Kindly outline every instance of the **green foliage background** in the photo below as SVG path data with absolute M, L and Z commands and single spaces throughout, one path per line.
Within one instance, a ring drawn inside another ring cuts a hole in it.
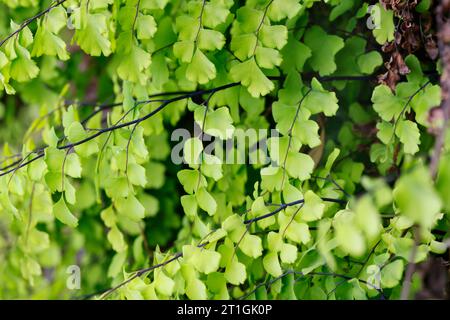
M 435 137 L 443 125 L 442 118 L 431 116 L 442 101 L 439 83 L 440 62 L 419 51 L 403 55 L 407 71 L 394 83 L 376 81 L 391 57 L 381 47 L 393 41 L 399 17 L 379 3 L 354 0 L 191 0 L 84 0 L 78 1 L 0 0 L 0 61 L 0 140 L 2 144 L 0 171 L 0 298 L 64 299 L 73 298 L 158 299 L 399 299 L 403 293 L 412 298 L 422 285 L 420 275 L 404 276 L 408 268 L 439 254 L 447 259 L 450 173 L 449 133 L 446 138 L 436 175 L 430 167 Z M 194 122 L 211 136 L 225 138 L 232 129 L 277 129 L 281 137 L 269 139 L 280 148 L 268 151 L 277 168 L 266 164 L 222 164 L 204 151 L 200 135 L 186 142 L 185 164 L 177 165 L 171 161 L 171 134 L 175 128 L 193 129 Z M 82 272 L 80 290 L 69 289 L 67 267 L 77 264 Z M 421 0 L 414 9 L 417 16 L 430 17 L 433 1 Z M 377 28 L 368 29 L 368 18 Z

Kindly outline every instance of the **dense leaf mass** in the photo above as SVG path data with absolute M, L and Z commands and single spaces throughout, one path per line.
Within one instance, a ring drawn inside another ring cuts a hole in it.
M 227 299 L 392 299 L 420 296 L 444 298 L 446 282 L 426 289 L 426 266 L 448 261 L 450 198 L 450 134 L 446 128 L 450 114 L 449 89 L 441 83 L 449 79 L 449 29 L 444 18 L 450 10 L 450 1 L 419 0 L 415 1 L 307 0 L 0 0 L 0 275 L 0 298 Z M 226 148 L 211 149 L 211 141 L 227 141 Z M 244 146 L 233 138 L 243 135 Z

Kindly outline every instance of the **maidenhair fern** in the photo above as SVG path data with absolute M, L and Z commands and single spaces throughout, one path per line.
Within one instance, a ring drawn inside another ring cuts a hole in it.
M 448 81 L 447 59 L 438 60 L 435 14 L 440 5 L 424 1 L 401 2 L 408 10 L 399 9 L 398 1 L 369 2 L 340 0 L 68 0 L 50 1 L 0 0 L 0 136 L 2 144 L 0 171 L 0 298 L 68 298 L 91 297 L 122 299 L 350 299 L 408 298 L 421 287 L 420 278 L 413 276 L 416 264 L 445 252 L 448 248 L 450 167 L 446 101 L 450 93 L 438 81 Z M 67 286 L 69 268 L 80 267 L 81 288 Z M 424 28 L 411 30 L 420 19 Z

